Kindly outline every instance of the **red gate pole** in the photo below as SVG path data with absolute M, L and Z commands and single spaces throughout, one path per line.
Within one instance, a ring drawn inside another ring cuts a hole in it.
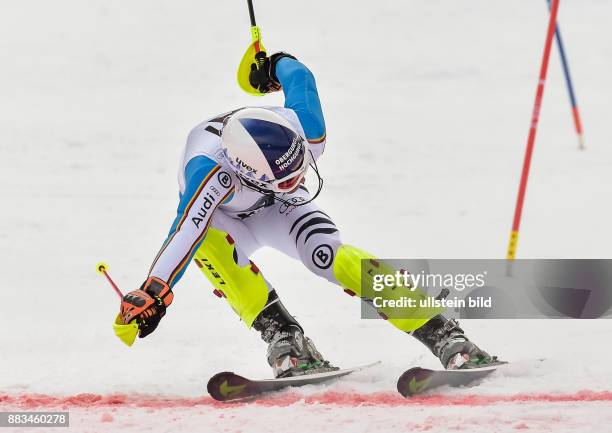
M 532 116 L 521 176 L 510 238 L 507 253 L 507 260 L 514 260 L 515 258 L 522 212 L 525 196 L 531 161 L 535 140 L 541 105 L 543 97 L 552 43 L 555 32 L 557 12 L 560 0 L 552 0 L 550 15 L 541 66 L 540 73 Z

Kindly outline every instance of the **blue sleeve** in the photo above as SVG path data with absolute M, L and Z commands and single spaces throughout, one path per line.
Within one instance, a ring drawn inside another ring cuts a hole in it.
M 186 185 L 184 193 L 181 195 L 176 217 L 168 235 L 150 270 L 149 276 L 155 276 L 167 282 L 170 287 L 174 286 L 181 278 L 203 240 L 215 209 L 224 202 L 232 198 L 234 187 L 227 182 L 219 183 L 219 176 L 223 173 L 216 162 L 204 156 L 199 156 L 192 159 L 185 168 L 185 177 Z M 199 208 L 199 204 L 203 199 L 209 201 L 205 211 Z
M 198 190 L 203 179 L 205 179 L 208 175 L 217 165 L 212 159 L 204 156 L 197 156 L 189 161 L 185 168 L 185 191 L 180 197 L 180 201 L 177 210 L 177 215 L 169 232 L 168 237 L 171 237 L 174 233 L 179 222 L 182 218 L 187 207 Z
M 275 71 L 278 79 L 282 86 L 285 96 L 285 107 L 294 110 L 297 115 L 309 141 L 322 141 L 325 137 L 326 131 L 324 119 L 314 76 L 307 67 L 298 61 L 287 57 L 283 57 L 276 64 Z

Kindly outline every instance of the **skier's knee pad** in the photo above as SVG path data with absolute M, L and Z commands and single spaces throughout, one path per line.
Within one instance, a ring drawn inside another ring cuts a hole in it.
M 194 256 L 194 261 L 203 273 L 215 288 L 215 294 L 226 298 L 231 307 L 249 327 L 266 305 L 268 298 L 268 285 L 257 266 L 252 262 L 237 249 L 233 239 L 226 232 L 210 227 L 204 239 Z
M 375 258 L 372 254 L 351 245 L 342 244 L 337 250 L 333 268 L 334 275 L 338 283 L 351 295 L 372 301 L 374 296 L 379 296 L 384 300 L 393 300 L 397 301 L 406 298 L 414 299 L 418 303 L 427 296 L 419 289 L 400 286 L 374 293 L 373 289 L 375 276 L 394 274 L 398 271 L 384 262 Z M 426 323 L 432 317 L 440 313 L 442 309 L 430 308 L 413 308 L 409 310 L 399 310 L 394 307 L 375 307 L 380 316 L 386 319 L 399 329 L 408 332 L 414 331 Z

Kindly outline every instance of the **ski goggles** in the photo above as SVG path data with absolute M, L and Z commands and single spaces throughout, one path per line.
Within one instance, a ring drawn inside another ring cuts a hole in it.
M 275 201 L 281 202 L 287 206 L 302 206 L 310 203 L 317 198 L 321 191 L 323 186 L 323 180 L 320 175 L 316 162 L 309 148 L 307 155 L 304 159 L 308 162 L 306 168 L 302 163 L 303 172 L 298 172 L 277 181 L 279 183 L 283 183 L 282 187 L 284 191 L 273 191 L 269 189 L 272 185 L 262 182 L 258 182 L 251 179 L 247 179 L 239 175 L 238 178 L 243 186 L 265 195 L 271 195 Z M 283 198 L 284 194 L 290 193 L 300 184 L 301 184 L 309 165 L 312 168 L 318 179 L 318 184 L 316 192 L 308 199 L 297 203 L 293 200 L 289 201 Z M 285 191 L 284 188 L 292 188 Z
M 310 163 L 310 153 L 308 152 L 306 147 L 304 147 L 304 151 L 301 157 L 302 161 L 298 169 L 293 173 L 285 177 L 268 182 L 268 188 L 275 192 L 279 192 L 280 193 L 293 191 L 300 183 L 304 178 Z

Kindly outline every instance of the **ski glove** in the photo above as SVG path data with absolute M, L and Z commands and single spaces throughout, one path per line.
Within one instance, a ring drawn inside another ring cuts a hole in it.
M 249 75 L 249 81 L 251 85 L 262 93 L 268 93 L 277 91 L 281 89 L 281 85 L 276 75 L 275 70 L 276 63 L 282 58 L 286 57 L 297 60 L 294 56 L 283 52 L 276 53 L 269 57 L 267 57 L 265 52 L 262 51 L 255 54 L 255 62 L 251 64 L 251 71 Z
M 138 290 L 132 291 L 124 295 L 121 303 L 120 314 L 122 320 L 125 325 L 135 321 L 139 329 L 139 337 L 143 338 L 150 334 L 155 330 L 163 316 L 165 315 L 167 307 L 172 303 L 173 297 L 173 293 L 169 286 L 161 279 L 154 277 L 150 277 Z

